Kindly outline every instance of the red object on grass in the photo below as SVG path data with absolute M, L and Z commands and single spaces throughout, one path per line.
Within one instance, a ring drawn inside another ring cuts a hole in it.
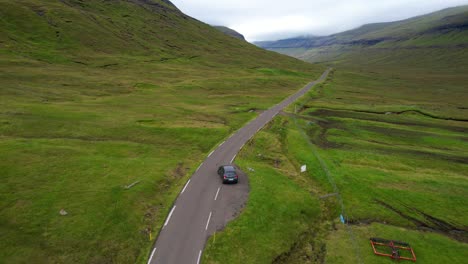
M 408 243 L 403 242 L 384 239 L 378 238 L 370 238 L 370 240 L 373 250 L 376 255 L 389 257 L 396 260 L 407 260 L 411 261 L 416 262 L 416 257 L 414 251 Z M 403 257 L 401 253 L 405 253 L 407 253 Z

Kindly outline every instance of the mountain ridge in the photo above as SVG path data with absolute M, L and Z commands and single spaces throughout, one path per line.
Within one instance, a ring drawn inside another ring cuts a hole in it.
M 331 56 L 327 58 L 318 58 L 314 53 L 320 53 L 321 49 L 348 49 L 353 47 L 366 48 L 397 48 L 458 47 L 462 48 L 467 46 L 468 40 L 468 5 L 463 6 L 453 7 L 428 14 L 398 21 L 367 24 L 354 29 L 326 36 L 305 38 L 303 37 L 293 38 L 276 41 L 256 42 L 255 44 L 263 48 L 294 56 L 310 62 L 318 62 L 331 59 Z M 333 55 L 337 55 L 337 52 L 333 51 Z

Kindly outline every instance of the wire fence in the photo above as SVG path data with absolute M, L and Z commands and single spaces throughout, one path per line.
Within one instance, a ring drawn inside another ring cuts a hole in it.
M 325 174 L 333 190 L 336 194 L 340 208 L 342 220 L 346 228 L 348 233 L 355 252 L 356 258 L 356 263 L 362 264 L 363 262 L 361 256 L 360 250 L 357 242 L 356 237 L 348 223 L 348 216 L 346 213 L 345 206 L 343 202 L 342 196 L 333 176 L 328 167 L 326 163 L 321 157 L 318 152 L 315 146 L 306 133 L 303 127 L 300 126 L 297 119 L 298 112 L 297 109 L 299 109 L 299 113 L 304 107 L 304 106 L 308 101 L 303 102 L 305 103 L 298 104 L 299 108 L 295 107 L 294 112 L 293 118 L 295 125 L 302 136 L 307 142 L 313 154 L 319 162 L 321 167 Z

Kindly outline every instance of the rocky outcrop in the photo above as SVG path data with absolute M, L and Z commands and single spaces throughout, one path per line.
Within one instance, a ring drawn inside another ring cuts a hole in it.
M 224 26 L 214 26 L 214 28 L 215 28 L 227 35 L 240 39 L 245 41 L 245 37 L 241 34 L 234 30 Z

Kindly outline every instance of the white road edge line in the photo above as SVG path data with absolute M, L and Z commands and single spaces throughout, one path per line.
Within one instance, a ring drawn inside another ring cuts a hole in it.
M 165 222 L 164 226 L 166 226 L 168 223 L 176 207 L 175 204 L 174 206 L 170 212 Z
M 202 251 L 203 250 L 200 250 L 197 262 L 197 264 L 201 263 L 200 262 Z
M 227 141 L 223 141 L 219 146 L 220 147 Z
M 198 171 L 201 167 L 203 164 L 202 162 L 197 169 L 196 171 Z
M 238 154 L 234 155 L 235 156 L 231 159 L 230 163 L 232 163 L 236 157 L 237 155 Z
M 214 150 L 211 152 L 210 153 L 208 156 L 209 158 L 214 152 Z
M 207 230 L 209 225 L 212 214 L 212 212 L 210 212 L 208 220 L 206 226 L 205 230 Z
M 183 194 L 191 180 L 190 178 L 181 192 L 181 194 Z
M 147 263 L 149 263 L 147 264 L 151 263 L 153 257 L 157 248 L 154 248 Z
M 216 193 L 214 200 L 216 201 L 219 193 L 220 192 L 220 188 L 222 187 L 219 187 Z

